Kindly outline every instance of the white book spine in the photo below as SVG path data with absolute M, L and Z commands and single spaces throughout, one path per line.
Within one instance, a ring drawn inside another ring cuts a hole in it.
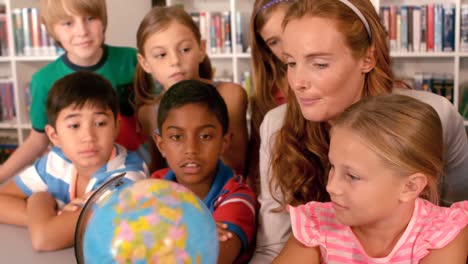
M 414 7 L 413 10 L 413 46 L 414 52 L 419 52 L 421 51 L 420 47 L 421 43 L 421 9 L 418 7 Z
M 21 11 L 22 21 L 23 27 L 24 47 L 24 55 L 26 56 L 30 56 L 32 55 L 31 48 L 31 31 L 29 22 L 28 9 L 29 8 L 22 8 Z

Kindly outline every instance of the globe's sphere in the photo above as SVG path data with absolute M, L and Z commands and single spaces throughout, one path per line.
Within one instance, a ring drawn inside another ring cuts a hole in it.
M 82 236 L 81 247 L 84 263 L 211 263 L 217 263 L 219 247 L 216 226 L 211 214 L 202 201 L 197 198 L 195 194 L 179 184 L 169 181 L 153 179 L 146 179 L 105 191 L 99 199 L 94 199 L 94 203 L 84 208 L 92 211 L 84 220 L 86 225 Z

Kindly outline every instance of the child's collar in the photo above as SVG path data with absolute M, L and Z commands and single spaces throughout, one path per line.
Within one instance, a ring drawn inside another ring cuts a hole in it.
M 89 71 L 93 72 L 95 71 L 104 65 L 107 59 L 108 55 L 108 46 L 104 44 L 102 45 L 103 52 L 100 60 L 95 64 L 91 66 L 81 66 L 77 65 L 70 61 L 66 53 L 61 56 L 61 59 L 66 66 L 75 71 Z

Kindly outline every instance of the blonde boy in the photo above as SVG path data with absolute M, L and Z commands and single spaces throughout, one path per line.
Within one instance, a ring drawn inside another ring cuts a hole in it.
M 130 150 L 136 150 L 139 144 L 139 140 L 136 136 L 135 130 L 126 126 L 136 124 L 132 118 L 132 110 L 128 103 L 128 99 L 132 89 L 132 83 L 136 62 L 136 50 L 132 48 L 108 46 L 104 44 L 107 21 L 106 0 L 40 0 L 40 7 L 41 17 L 49 33 L 66 52 L 63 56 L 48 64 L 33 75 L 30 87 L 32 98 L 30 117 L 33 129 L 27 138 L 0 168 L 0 182 L 4 181 L 17 173 L 26 166 L 30 164 L 46 150 L 50 140 L 45 133 L 45 128 L 47 121 L 46 117 L 45 104 L 48 93 L 55 81 L 67 75 L 77 71 L 91 71 L 103 76 L 111 83 L 119 98 L 122 131 L 126 131 L 129 135 L 121 136 L 116 140 Z M 128 140 L 122 142 L 122 138 Z

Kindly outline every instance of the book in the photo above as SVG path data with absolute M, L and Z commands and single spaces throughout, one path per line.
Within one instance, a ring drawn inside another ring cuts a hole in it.
M 243 38 L 242 21 L 242 17 L 241 12 L 237 11 L 235 16 L 236 30 L 236 51 L 237 53 L 241 53 L 244 51 L 243 46 Z
M 434 23 L 434 4 L 428 4 L 426 10 L 427 8 L 426 16 L 427 14 L 427 28 L 426 37 L 427 51 L 429 52 L 433 52 L 434 50 L 434 36 L 435 32 Z
M 441 96 L 445 97 L 446 91 L 445 93 L 444 80 L 444 76 L 443 74 L 435 73 L 432 77 L 432 92 Z
M 443 85 L 444 85 L 445 96 L 452 104 L 454 101 L 454 79 L 452 74 L 445 74 L 444 77 L 444 81 Z
M 442 5 L 438 4 L 435 4 L 434 7 L 434 51 L 436 52 L 440 52 L 442 51 L 442 47 L 443 27 L 443 12 Z
M 400 20 L 401 18 L 400 25 L 400 47 L 399 51 L 402 52 L 408 52 L 408 34 L 409 36 L 408 27 L 408 7 L 406 6 L 401 6 L 400 9 Z
M 407 36 L 408 46 L 407 44 L 407 49 L 409 52 L 413 52 L 414 51 L 413 42 L 413 25 L 414 27 L 413 20 L 413 6 L 408 6 L 407 24 L 408 24 Z M 419 29 L 418 27 L 417 29 Z
M 451 4 L 444 4 L 443 7 L 443 29 L 442 46 L 442 50 L 446 52 L 451 52 L 455 51 L 455 35 L 454 37 L 455 29 L 455 5 Z
M 222 18 L 223 38 L 224 41 L 223 46 L 223 52 L 226 53 L 232 53 L 231 36 L 231 25 L 230 12 L 227 11 L 222 13 Z
M 420 22 L 421 27 L 421 31 L 420 40 L 421 38 L 420 51 L 422 52 L 426 52 L 427 50 L 427 5 L 422 5 L 421 8 L 421 24 Z
M 468 90 L 466 86 L 465 87 L 462 99 L 461 98 L 460 108 L 459 110 L 461 115 L 462 115 L 465 120 L 467 120 L 468 118 Z
M 420 52 L 421 50 L 421 27 L 422 29 L 421 22 L 421 8 L 418 6 L 414 6 L 413 9 L 413 38 L 413 51 L 416 52 Z
M 460 49 L 463 53 L 468 51 L 468 4 L 462 4 L 460 14 L 461 18 L 460 31 Z
M 391 6 L 390 9 L 389 31 L 390 49 L 392 51 L 397 51 L 397 7 L 395 6 Z
M 425 91 L 433 92 L 432 83 L 432 74 L 430 73 L 423 73 L 423 82 L 422 89 Z
M 13 152 L 17 149 L 18 145 L 16 144 L 0 144 L 0 163 L 2 163 L 6 161 Z
M 22 8 L 21 11 L 21 15 L 23 30 L 23 47 L 24 55 L 27 56 L 31 56 L 32 54 L 32 45 L 31 28 L 29 16 L 30 9 L 28 8 Z

